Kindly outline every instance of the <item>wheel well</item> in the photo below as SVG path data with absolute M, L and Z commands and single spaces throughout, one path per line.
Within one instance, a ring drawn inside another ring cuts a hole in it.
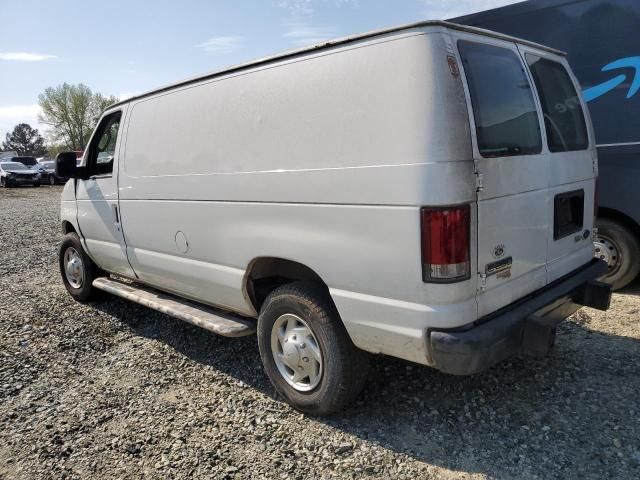
M 634 235 L 640 241 L 640 225 L 631 218 L 623 213 L 619 211 L 612 209 L 604 207 L 598 207 L 598 217 L 605 218 L 616 222 L 621 224 L 629 229 Z
M 75 229 L 72 224 L 68 221 L 63 221 L 62 224 L 62 233 L 65 234 L 72 233 L 77 233 Z
M 245 290 L 257 312 L 259 312 L 262 304 L 271 291 L 280 286 L 297 281 L 310 281 L 321 285 L 328 289 L 326 285 L 319 275 L 310 268 L 301 263 L 281 258 L 271 257 L 260 257 L 252 261 L 248 268 L 245 283 Z

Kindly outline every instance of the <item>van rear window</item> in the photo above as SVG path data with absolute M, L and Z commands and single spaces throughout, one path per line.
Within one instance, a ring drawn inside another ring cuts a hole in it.
M 557 62 L 548 60 L 532 54 L 526 54 L 526 59 L 533 77 L 539 96 L 544 116 L 549 150 L 555 152 L 587 149 L 588 145 L 588 138 L 584 115 L 578 96 L 569 76 L 563 65 Z
M 469 89 L 476 127 L 476 134 L 479 151 L 483 157 L 497 157 L 541 153 L 541 136 L 538 117 L 530 85 L 520 59 L 515 52 L 508 49 L 490 45 L 460 40 L 458 44 Z

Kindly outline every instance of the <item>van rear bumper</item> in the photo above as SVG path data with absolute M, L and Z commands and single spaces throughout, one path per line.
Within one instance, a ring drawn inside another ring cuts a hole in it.
M 608 309 L 611 297 L 611 287 L 595 280 L 606 272 L 606 262 L 594 259 L 589 263 L 528 296 L 477 321 L 460 328 L 444 330 L 429 330 L 427 337 L 430 360 L 433 366 L 443 372 L 458 375 L 465 375 L 479 372 L 518 352 L 543 353 L 548 349 L 555 327 L 563 320 L 583 306 L 604 310 Z

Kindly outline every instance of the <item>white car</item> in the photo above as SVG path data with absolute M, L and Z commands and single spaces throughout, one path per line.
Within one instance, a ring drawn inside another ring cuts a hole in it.
M 438 21 L 420 23 L 352 37 L 250 63 L 158 89 L 112 106 L 103 114 L 79 168 L 72 153 L 58 157 L 58 174 L 71 177 L 62 194 L 61 219 L 65 236 L 60 249 L 62 279 L 72 297 L 86 302 L 99 288 L 229 337 L 256 333 L 264 368 L 277 390 L 296 408 L 315 415 L 339 410 L 358 394 L 366 380 L 367 352 L 391 355 L 457 375 L 476 373 L 517 352 L 545 355 L 553 343 L 556 325 L 583 305 L 607 309 L 611 288 L 594 280 L 606 271 L 604 262 L 593 259 L 594 194 L 597 162 L 593 131 L 579 88 L 562 52 L 504 35 Z
M 40 186 L 41 177 L 39 173 L 19 162 L 5 161 L 0 161 L 0 186 L 5 188 L 24 185 L 30 185 L 36 187 Z
M 46 173 L 45 168 L 37 161 L 35 157 L 26 155 L 19 155 L 11 157 L 10 161 L 24 164 L 28 168 L 35 171 L 42 176 Z

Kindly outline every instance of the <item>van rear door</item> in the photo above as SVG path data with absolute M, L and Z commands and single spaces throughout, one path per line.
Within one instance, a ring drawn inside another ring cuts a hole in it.
M 592 245 L 595 191 L 595 178 L 597 174 L 597 161 L 595 148 L 591 147 L 588 114 L 583 100 L 578 94 L 577 81 L 572 75 L 566 59 L 524 46 L 519 46 L 537 93 L 544 122 L 546 142 L 545 149 L 549 159 L 549 220 L 550 228 L 547 240 L 547 261 L 548 283 L 553 281 L 584 264 L 594 255 Z
M 582 238 L 585 229 L 591 231 L 593 200 L 593 166 L 589 151 L 585 149 L 578 154 L 550 151 L 539 96 L 524 59 L 535 50 L 524 52 L 515 43 L 489 37 L 460 34 L 458 48 L 465 76 L 473 135 L 474 160 L 478 177 L 477 222 L 478 316 L 482 317 L 521 298 L 589 261 L 592 251 L 587 253 L 591 239 Z M 583 157 L 588 159 L 588 171 L 576 171 L 576 165 L 571 161 L 580 156 L 578 170 L 582 168 Z M 560 128 L 568 134 L 572 127 L 568 125 L 552 127 L 552 114 L 549 118 L 550 128 Z M 545 82 L 555 86 L 555 98 L 559 89 L 557 76 Z

